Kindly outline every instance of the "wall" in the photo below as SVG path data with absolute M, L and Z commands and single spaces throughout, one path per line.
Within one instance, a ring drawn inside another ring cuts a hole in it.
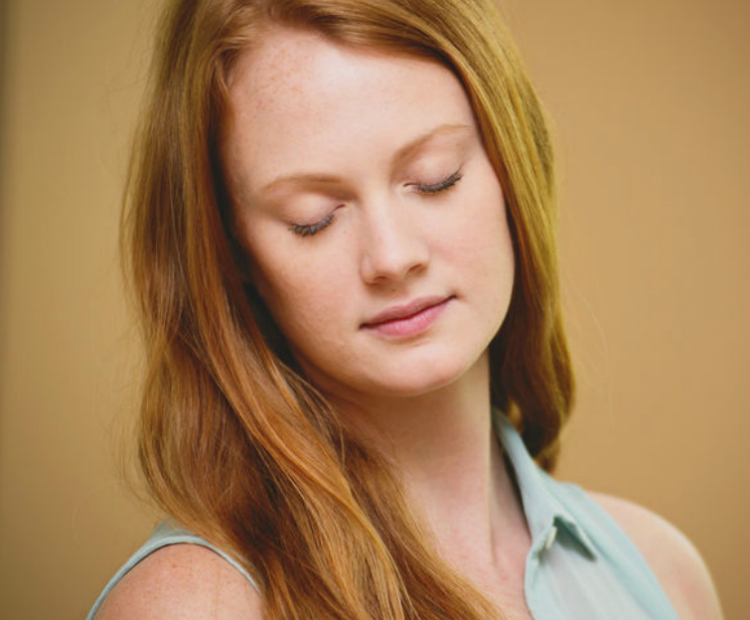
M 750 52 L 750 3 L 735 1 L 673 0 L 614 2 L 536 0 L 532 2 L 504 0 L 505 11 L 555 125 L 562 172 L 561 254 L 570 332 L 578 369 L 579 406 L 569 429 L 559 475 L 595 489 L 634 499 L 670 519 L 696 543 L 712 571 L 729 618 L 750 618 L 750 598 L 744 585 L 749 575 L 743 557 L 750 549 L 750 461 L 748 452 L 750 397 L 747 374 L 750 364 L 750 247 L 746 240 L 750 227 L 747 181 L 750 168 L 750 82 L 746 74 Z
M 745 76 L 750 50 L 750 5 L 738 0 L 635 0 L 628 2 L 502 0 L 504 9 L 554 121 L 561 169 L 561 250 L 566 301 L 580 384 L 579 407 L 569 428 L 559 476 L 644 503 L 676 523 L 699 546 L 715 576 L 729 619 L 750 616 L 745 555 L 750 549 L 750 468 L 745 439 L 750 436 L 750 391 L 745 388 L 750 344 L 747 234 L 750 230 L 746 183 L 750 162 L 750 84 Z M 81 618 L 106 579 L 147 533 L 154 517 L 122 490 L 115 456 L 132 415 L 138 358 L 120 286 L 116 249 L 119 203 L 129 139 L 143 85 L 149 35 L 157 3 L 146 0 L 10 0 L 1 6 L 0 209 L 0 617 L 16 619 Z
M 135 363 L 132 329 L 124 306 L 116 252 L 120 194 L 124 176 L 128 143 L 143 84 L 146 33 L 151 28 L 153 3 L 142 0 L 10 0 L 5 11 L 2 120 L 2 178 L 0 186 L 0 562 L 0 619 L 84 618 L 95 591 L 149 528 L 149 516 L 122 491 L 113 459 L 124 419 L 132 412 L 132 380 Z

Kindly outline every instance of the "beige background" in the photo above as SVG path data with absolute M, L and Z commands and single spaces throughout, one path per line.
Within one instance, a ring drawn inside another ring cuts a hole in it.
M 555 122 L 561 164 L 563 277 L 580 384 L 579 408 L 569 431 L 560 476 L 641 502 L 672 520 L 699 546 L 714 574 L 729 619 L 750 618 L 750 535 L 749 382 L 750 332 L 749 239 L 750 113 L 750 3 L 743 0 L 503 0 L 504 9 Z M 119 199 L 129 138 L 143 83 L 144 67 L 156 3 L 145 0 L 6 0 L 0 13 L 1 90 L 0 233 L 0 619 L 81 619 L 104 581 L 147 534 L 153 518 L 121 489 L 114 448 L 132 415 L 136 353 L 131 326 L 121 297 L 116 251 Z

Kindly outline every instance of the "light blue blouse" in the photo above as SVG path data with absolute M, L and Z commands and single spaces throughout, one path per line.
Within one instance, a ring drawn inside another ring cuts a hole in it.
M 603 509 L 578 486 L 556 481 L 538 467 L 528 453 L 518 432 L 503 416 L 496 419 L 497 432 L 515 472 L 527 521 L 532 537 L 532 545 L 526 560 L 525 589 L 527 603 L 534 620 L 679 620 L 674 609 L 651 570 L 634 544 Z M 91 620 L 106 596 L 125 574 L 148 555 L 167 545 L 188 543 L 201 545 L 216 552 L 245 576 L 255 589 L 260 590 L 254 580 L 240 564 L 228 554 L 195 535 L 165 522 L 158 526 L 149 539 L 125 564 L 105 587 L 88 616 Z

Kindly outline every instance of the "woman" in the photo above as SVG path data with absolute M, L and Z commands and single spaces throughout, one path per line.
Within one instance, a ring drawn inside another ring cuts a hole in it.
M 148 353 L 139 456 L 151 494 L 171 518 L 116 576 L 92 611 L 97 619 L 162 618 L 436 619 L 441 618 L 720 618 L 709 576 L 693 548 L 669 526 L 641 508 L 555 482 L 539 468 L 552 469 L 573 397 L 573 378 L 560 316 L 554 235 L 554 186 L 552 156 L 542 112 L 503 25 L 489 0 L 176 0 L 162 25 L 151 96 L 134 161 L 125 240 Z

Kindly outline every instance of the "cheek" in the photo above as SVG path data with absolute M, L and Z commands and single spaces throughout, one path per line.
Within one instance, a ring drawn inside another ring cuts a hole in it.
M 488 327 L 492 326 L 493 333 L 499 329 L 506 315 L 512 295 L 515 273 L 515 257 L 506 214 L 506 209 L 500 190 L 490 187 L 490 191 L 475 195 L 470 207 L 466 208 L 466 217 L 457 236 L 458 242 L 455 247 L 456 255 L 453 262 L 459 266 L 465 294 L 476 302 L 475 308 L 479 322 L 486 321 Z
M 253 259 L 253 281 L 280 329 L 291 342 L 300 338 L 307 340 L 315 339 L 330 329 L 331 325 L 350 319 L 346 302 L 350 295 L 344 293 L 351 290 L 353 285 L 345 272 L 346 261 L 294 250 L 279 244 L 271 251 L 255 251 Z
M 490 275 L 497 277 L 506 274 L 512 279 L 514 271 L 514 253 L 508 225 L 506 209 L 502 193 L 494 176 L 465 197 L 461 216 L 449 232 L 455 241 L 453 245 L 454 257 L 469 273 Z

